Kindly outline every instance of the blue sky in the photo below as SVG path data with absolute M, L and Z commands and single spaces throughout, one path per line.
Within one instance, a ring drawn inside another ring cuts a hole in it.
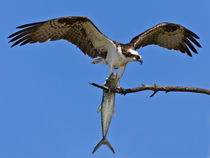
M 114 156 L 106 146 L 102 146 L 93 156 L 91 152 L 101 138 L 100 114 L 96 112 L 101 101 L 102 91 L 92 86 L 87 82 L 94 82 L 102 84 L 109 73 L 108 67 L 103 64 L 94 65 L 90 64 L 92 60 L 73 45 L 65 41 L 48 42 L 43 44 L 36 44 L 10 48 L 7 36 L 16 31 L 15 27 L 23 24 L 40 21 L 63 16 L 88 16 L 105 35 L 114 40 L 125 43 L 138 34 L 155 25 L 162 22 L 171 22 L 178 23 L 188 28 L 200 36 L 199 42 L 203 46 L 198 55 L 194 54 L 192 58 L 176 51 L 171 51 L 155 46 L 149 46 L 139 50 L 144 60 L 143 66 L 135 62 L 129 63 L 121 82 L 123 88 L 136 87 L 142 84 L 151 84 L 200 87 L 210 89 L 210 31 L 210 1 L 206 0 L 195 1 L 185 0 L 170 1 L 166 0 L 140 1 L 81 1 L 61 0 L 57 1 L 43 0 L 32 1 L 20 0 L 18 1 L 3 1 L 0 6 L 1 26 L 0 79 L 0 157 L 5 158 L 77 158 L 86 157 L 105 158 L 109 157 L 124 158 L 206 158 L 210 157 L 209 135 L 210 119 L 210 97 L 202 94 L 184 93 L 167 93 L 159 92 L 154 97 L 149 98 L 152 92 L 146 91 L 125 96 L 117 95 L 116 100 L 116 116 L 112 121 L 107 138 L 113 146 L 116 152 Z

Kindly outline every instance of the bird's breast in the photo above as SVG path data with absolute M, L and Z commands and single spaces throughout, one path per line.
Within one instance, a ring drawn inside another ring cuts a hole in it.
M 117 50 L 108 53 L 106 58 L 105 63 L 109 65 L 109 66 L 113 66 L 116 70 L 117 69 L 121 66 L 126 64 L 126 60 L 124 55 L 122 54 L 121 49 L 115 49 Z

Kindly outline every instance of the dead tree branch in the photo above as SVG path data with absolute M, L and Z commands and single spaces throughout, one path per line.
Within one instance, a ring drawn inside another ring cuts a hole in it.
M 158 86 L 157 84 L 151 85 L 146 85 L 142 84 L 142 86 L 134 88 L 125 89 L 121 88 L 111 88 L 111 89 L 103 85 L 101 85 L 94 83 L 89 83 L 94 86 L 102 89 L 105 90 L 121 94 L 126 95 L 128 93 L 133 93 L 142 91 L 149 90 L 153 91 L 153 93 L 150 97 L 154 96 L 158 91 L 163 91 L 167 93 L 170 92 L 189 92 L 205 94 L 210 95 L 210 91 L 209 89 L 197 88 L 190 87 L 176 86 Z

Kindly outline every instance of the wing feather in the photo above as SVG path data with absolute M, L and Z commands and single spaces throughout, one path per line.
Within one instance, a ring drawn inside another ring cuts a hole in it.
M 63 39 L 68 41 L 74 44 L 83 51 L 83 53 L 88 55 L 89 56 L 94 58 L 97 57 L 101 57 L 105 58 L 108 51 L 114 44 L 112 40 L 111 40 L 102 33 L 100 31 L 92 22 L 89 18 L 85 17 L 78 17 L 74 16 L 76 17 L 64 17 L 50 20 L 46 21 L 33 23 L 23 25 L 16 27 L 21 29 L 23 29 L 10 35 L 8 38 L 13 38 L 8 42 L 14 42 L 13 46 L 20 44 L 20 46 L 29 43 L 33 43 L 40 42 L 40 43 L 48 41 L 53 41 Z
M 188 48 L 188 47 L 195 53 L 197 54 L 198 53 L 194 46 L 193 46 L 191 42 L 193 42 L 196 46 L 201 47 L 201 46 L 197 41 L 196 39 L 200 39 L 199 38 L 196 34 L 180 25 L 172 23 L 162 23 L 160 24 L 155 26 L 142 33 L 135 37 L 130 41 L 130 45 L 131 45 L 135 48 L 133 49 L 138 49 L 145 46 L 154 44 L 168 49 L 172 49 L 182 51 L 180 52 L 184 53 L 186 52 L 189 56 L 193 56 Z
M 195 48 L 192 44 L 193 43 L 189 43 L 191 42 L 186 38 L 182 39 L 184 40 L 184 44 L 185 42 L 189 48 L 195 53 L 198 54 L 197 50 Z

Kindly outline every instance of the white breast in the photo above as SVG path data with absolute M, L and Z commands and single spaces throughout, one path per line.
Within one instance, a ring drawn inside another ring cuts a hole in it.
M 127 62 L 126 57 L 122 54 L 122 50 L 121 47 L 115 47 L 113 48 L 108 52 L 105 62 L 107 64 L 111 67 L 114 67 L 116 69 L 123 65 L 125 65 Z

